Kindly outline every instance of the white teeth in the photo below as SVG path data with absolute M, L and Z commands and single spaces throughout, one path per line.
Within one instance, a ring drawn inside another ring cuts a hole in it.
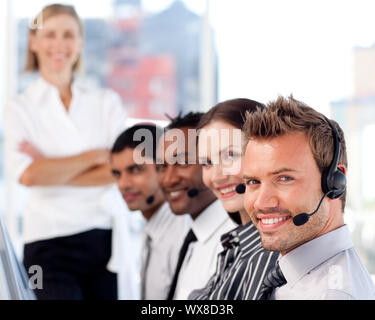
M 231 187 L 220 189 L 221 194 L 225 194 L 235 191 L 236 187 L 234 186 L 232 187 Z
M 284 220 L 288 219 L 288 218 L 286 215 L 285 217 L 275 218 L 265 219 L 261 219 L 262 223 L 268 225 L 275 224 Z
M 183 191 L 173 191 L 169 193 L 171 197 L 176 197 L 183 193 Z

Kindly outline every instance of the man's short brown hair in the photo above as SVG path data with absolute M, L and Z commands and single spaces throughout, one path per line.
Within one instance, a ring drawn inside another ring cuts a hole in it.
M 324 169 L 330 165 L 334 156 L 334 142 L 332 129 L 324 116 L 304 103 L 294 99 L 292 95 L 287 98 L 280 96 L 274 101 L 267 104 L 266 108 L 260 109 L 253 113 L 247 113 L 243 130 L 245 134 L 246 144 L 252 139 L 263 138 L 274 138 L 288 133 L 299 132 L 305 133 L 307 137 L 315 160 L 321 174 Z M 339 158 L 339 163 L 347 167 L 347 159 L 346 146 L 343 132 L 340 127 L 335 121 L 331 120 L 338 130 L 341 140 L 341 150 Z M 341 197 L 342 203 L 342 211 L 344 211 L 346 199 L 346 190 Z

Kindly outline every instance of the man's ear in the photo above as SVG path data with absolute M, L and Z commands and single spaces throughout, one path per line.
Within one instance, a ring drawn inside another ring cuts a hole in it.
M 340 169 L 346 177 L 347 174 L 347 170 L 346 166 L 342 164 L 338 164 L 338 169 Z

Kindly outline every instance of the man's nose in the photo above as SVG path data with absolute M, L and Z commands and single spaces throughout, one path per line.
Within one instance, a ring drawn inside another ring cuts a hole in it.
M 268 209 L 266 208 L 274 208 L 278 206 L 279 202 L 277 195 L 273 187 L 266 183 L 263 183 L 255 192 L 254 196 L 256 197 L 254 203 L 254 209 L 258 210 L 262 210 L 263 211 Z
M 162 182 L 165 187 L 169 187 L 175 185 L 177 182 L 178 184 L 179 179 L 174 165 L 168 165 L 168 166 L 163 176 Z

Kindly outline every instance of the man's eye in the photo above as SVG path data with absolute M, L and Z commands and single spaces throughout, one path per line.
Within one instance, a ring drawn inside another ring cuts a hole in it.
M 212 164 L 211 160 L 207 159 L 201 159 L 199 163 L 200 164 L 203 166 L 211 166 Z
M 188 165 L 189 163 L 189 158 L 187 157 L 176 157 L 175 160 L 176 161 L 176 165 L 178 165 L 184 167 Z
M 292 181 L 294 179 L 292 177 L 288 176 L 282 176 L 281 175 L 280 180 L 284 182 Z
M 165 165 L 160 164 L 156 165 L 156 170 L 157 172 L 161 172 L 165 170 L 166 169 L 166 165 Z
M 237 159 L 242 156 L 241 155 L 241 154 L 234 151 L 229 151 L 227 155 L 227 158 L 232 160 Z
M 186 168 L 190 166 L 187 162 L 179 163 L 177 162 L 175 165 L 182 168 Z
M 117 181 L 119 179 L 121 175 L 120 172 L 113 170 L 112 171 L 112 175 Z
M 248 185 L 255 185 L 259 183 L 259 181 L 254 179 L 249 179 L 251 180 L 247 180 L 246 183 Z

